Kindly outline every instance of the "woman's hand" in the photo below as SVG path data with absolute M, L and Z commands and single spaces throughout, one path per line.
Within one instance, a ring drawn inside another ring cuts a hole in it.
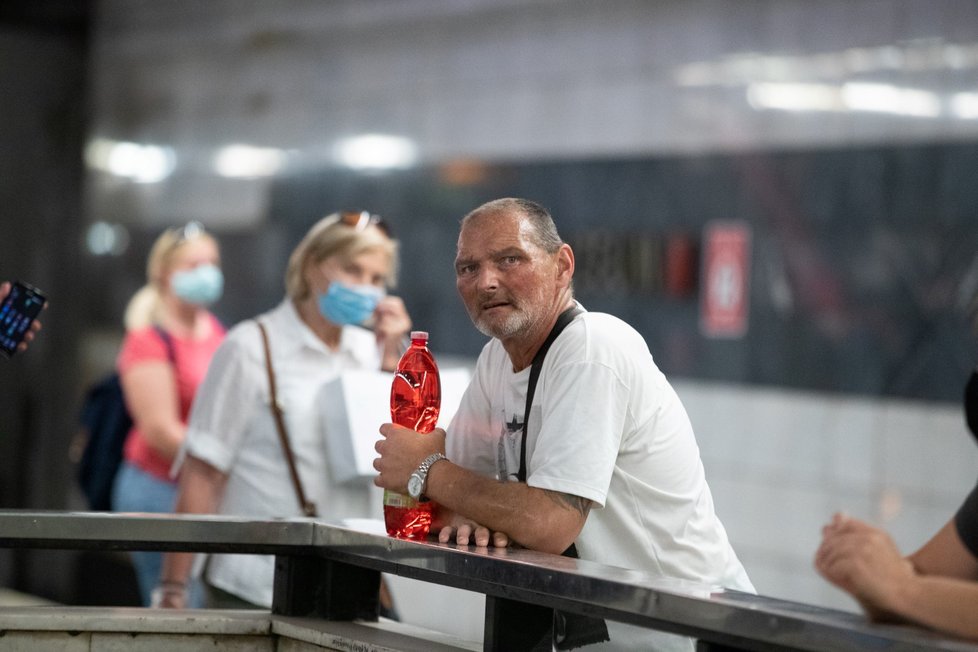
M 391 371 L 395 369 L 398 361 L 403 351 L 403 343 L 411 329 L 412 323 L 401 298 L 394 296 L 386 296 L 380 302 L 374 312 L 374 322 L 373 329 L 376 335 L 378 343 L 383 346 L 383 369 Z

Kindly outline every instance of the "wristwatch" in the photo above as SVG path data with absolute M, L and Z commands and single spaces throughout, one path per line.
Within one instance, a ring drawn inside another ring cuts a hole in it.
M 411 498 L 417 500 L 421 498 L 426 488 L 428 472 L 433 464 L 438 461 L 448 459 L 443 453 L 434 453 L 425 458 L 416 470 L 410 475 L 407 485 L 408 492 Z

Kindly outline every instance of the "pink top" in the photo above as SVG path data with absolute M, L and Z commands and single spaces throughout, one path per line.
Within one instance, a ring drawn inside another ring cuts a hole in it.
M 210 315 L 213 325 L 210 337 L 200 340 L 171 337 L 174 353 L 180 419 L 183 424 L 187 423 L 192 402 L 198 386 L 202 382 L 211 358 L 225 336 L 225 329 L 214 316 Z M 166 343 L 152 326 L 127 333 L 117 360 L 117 368 L 120 375 L 144 362 L 161 361 L 168 363 L 170 359 Z M 172 461 L 153 448 L 134 424 L 127 438 L 124 449 L 124 460 L 162 480 L 170 480 L 169 473 Z

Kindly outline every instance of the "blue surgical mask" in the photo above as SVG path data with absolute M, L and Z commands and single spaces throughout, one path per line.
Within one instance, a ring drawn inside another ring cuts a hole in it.
M 217 266 L 210 264 L 204 264 L 191 269 L 177 272 L 171 277 L 171 287 L 175 295 L 182 300 L 195 305 L 206 306 L 214 303 L 222 296 L 224 280 L 222 272 Z
M 339 325 L 351 325 L 364 323 L 371 315 L 384 295 L 384 291 L 380 288 L 369 285 L 353 286 L 334 281 L 329 284 L 327 292 L 318 296 L 318 306 L 321 313 L 332 322 Z

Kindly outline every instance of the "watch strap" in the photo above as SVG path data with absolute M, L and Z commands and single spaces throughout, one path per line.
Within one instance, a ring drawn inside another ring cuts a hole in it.
M 422 484 L 420 496 L 424 496 L 427 485 L 428 474 L 432 465 L 438 461 L 443 460 L 448 460 L 447 456 L 440 452 L 438 453 L 433 453 L 424 459 L 414 473 L 421 478 Z

